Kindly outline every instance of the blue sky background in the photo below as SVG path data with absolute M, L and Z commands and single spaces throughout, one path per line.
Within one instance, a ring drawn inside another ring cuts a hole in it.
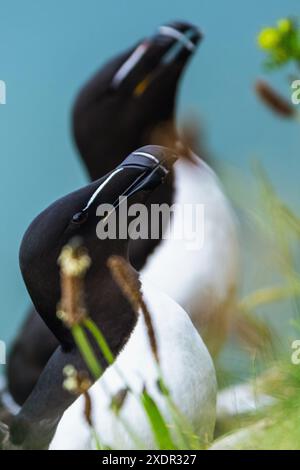
M 0 194 L 2 210 L 0 241 L 0 275 L 1 297 L 0 339 L 9 340 L 23 316 L 28 300 L 18 269 L 18 249 L 21 237 L 32 218 L 55 199 L 82 184 L 85 178 L 71 141 L 69 129 L 69 117 L 72 101 L 79 87 L 100 64 L 112 55 L 154 31 L 160 23 L 175 19 L 186 19 L 198 25 L 205 34 L 205 39 L 184 78 L 180 96 L 179 108 L 181 113 L 191 110 L 198 112 L 206 129 L 208 147 L 219 160 L 235 166 L 246 174 L 250 172 L 250 161 L 253 156 L 260 157 L 284 198 L 296 207 L 299 195 L 300 141 L 299 125 L 282 121 L 270 114 L 258 101 L 253 92 L 253 81 L 263 74 L 261 64 L 263 58 L 255 43 L 255 36 L 262 26 L 271 24 L 282 16 L 299 14 L 299 0 L 264 0 L 252 2 L 204 0 L 141 1 L 59 0 L 34 1 L 1 0 L 0 7 L 1 26 L 0 31 L 0 79 L 7 83 L 7 104 L 0 107 Z M 289 92 L 285 71 L 270 75 L 270 81 L 288 96 Z

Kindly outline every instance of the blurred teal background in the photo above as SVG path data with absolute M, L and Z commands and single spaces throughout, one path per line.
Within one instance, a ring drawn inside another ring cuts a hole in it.
M 261 27 L 271 24 L 281 17 L 299 13 L 299 0 L 264 0 L 252 2 L 207 0 L 137 1 L 64 0 L 60 1 L 14 0 L 1 0 L 0 7 L 1 26 L 0 31 L 0 79 L 5 81 L 7 86 L 7 104 L 0 107 L 0 197 L 2 209 L 0 246 L 0 275 L 1 299 L 0 339 L 10 341 L 24 316 L 28 300 L 18 269 L 18 248 L 23 233 L 32 219 L 53 200 L 79 186 L 85 181 L 85 174 L 79 163 L 70 134 L 70 111 L 73 99 L 80 86 L 106 59 L 145 36 L 151 34 L 159 24 L 175 19 L 184 19 L 195 23 L 204 31 L 205 39 L 185 75 L 180 95 L 179 107 L 181 114 L 194 110 L 200 117 L 206 133 L 208 148 L 217 159 L 235 167 L 245 173 L 250 173 L 250 162 L 253 155 L 261 158 L 271 177 L 285 200 L 297 207 L 300 163 L 299 150 L 299 125 L 283 121 L 272 115 L 257 99 L 253 91 L 254 80 L 262 74 L 262 53 L 256 48 L 255 37 Z M 290 96 L 285 72 L 278 72 L 269 77 L 275 87 Z

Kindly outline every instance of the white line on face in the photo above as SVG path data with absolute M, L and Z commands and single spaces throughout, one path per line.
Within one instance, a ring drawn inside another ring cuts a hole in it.
M 94 193 L 93 193 L 88 202 L 84 208 L 83 211 L 87 210 L 93 202 L 97 196 L 102 190 L 116 174 L 123 170 L 122 166 L 121 168 L 118 168 L 114 171 L 102 182 Z
M 143 56 L 148 48 L 149 48 L 149 44 L 143 43 L 138 46 L 130 56 L 119 69 L 114 76 L 112 80 L 112 85 L 117 88 L 123 80 L 128 76 L 131 71 L 140 60 Z M 185 35 L 176 29 L 170 26 L 161 26 L 159 29 L 159 33 L 163 35 L 171 37 L 183 44 L 189 51 L 193 51 L 196 46 L 192 41 L 188 39 Z
M 148 44 L 140 44 L 130 56 L 124 63 L 116 73 L 113 78 L 112 83 L 114 87 L 116 87 L 120 85 L 120 84 L 126 77 L 139 61 L 142 57 L 148 48 Z
M 124 170 L 123 166 L 116 169 L 103 181 L 92 195 L 86 205 L 82 211 L 86 211 L 91 205 L 94 201 L 98 195 L 103 189 L 111 180 L 116 174 Z M 149 153 L 145 152 L 141 152 L 137 151 L 139 152 L 134 152 L 133 155 L 138 156 L 143 156 L 152 160 L 159 165 L 162 170 L 167 174 L 168 170 L 161 165 L 161 163 L 156 157 Z

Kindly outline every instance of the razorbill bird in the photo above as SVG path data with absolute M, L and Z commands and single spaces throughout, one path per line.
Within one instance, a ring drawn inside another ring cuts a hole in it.
M 180 139 L 176 127 L 176 98 L 179 80 L 186 65 L 202 36 L 197 27 L 186 23 L 174 22 L 160 27 L 158 33 L 152 39 L 140 42 L 136 47 L 112 60 L 97 73 L 83 88 L 77 98 L 73 112 L 73 125 L 75 141 L 84 164 L 92 178 L 100 176 L 105 170 L 118 163 L 123 144 L 130 150 L 138 144 L 149 143 L 160 144 L 159 140 L 165 138 L 180 147 Z M 182 208 L 186 205 L 203 205 L 203 225 L 198 228 L 203 243 L 195 250 L 187 249 L 186 240 L 163 240 L 158 245 L 157 240 L 138 240 L 130 245 L 130 260 L 139 269 L 143 268 L 143 273 L 187 311 L 213 353 L 217 353 L 227 336 L 231 321 L 232 306 L 238 281 L 239 263 L 239 247 L 236 218 L 219 180 L 211 168 L 199 157 L 189 152 L 189 159 L 181 158 L 175 165 L 167 184 L 157 189 L 152 196 L 152 202 L 175 203 L 172 231 L 179 231 L 182 227 Z M 108 155 L 103 162 L 98 155 Z M 111 141 L 115 141 L 115 148 L 109 145 Z
M 92 180 L 100 178 L 121 162 L 124 156 L 139 147 L 148 144 L 153 138 L 156 129 L 167 128 L 168 139 L 173 136 L 175 141 L 176 131 L 174 119 L 176 95 L 181 76 L 201 37 L 199 29 L 192 25 L 181 21 L 162 25 L 154 36 L 144 40 L 111 60 L 98 71 L 81 90 L 76 99 L 72 115 L 72 126 L 75 141 L 84 164 Z M 10 394 L 18 404 L 22 404 L 29 395 L 46 363 L 57 346 L 57 340 L 37 313 L 32 308 L 11 348 L 7 364 L 7 384 Z M 160 241 L 152 238 L 131 242 L 130 258 L 134 266 L 140 270 L 148 256 Z M 171 174 L 166 184 L 158 188 L 151 197 L 153 203 L 171 203 L 173 195 Z
M 90 255 L 92 264 L 86 277 L 85 290 L 87 310 L 104 335 L 115 357 L 123 350 L 122 355 L 134 362 L 121 362 L 124 376 L 130 380 L 137 371 L 143 369 L 145 381 L 149 378 L 149 387 L 153 379 L 152 364 L 144 344 L 145 334 L 143 323 L 136 316 L 129 302 L 116 287 L 107 266 L 107 259 L 113 254 L 127 258 L 128 248 L 128 238 L 113 238 L 99 241 L 96 232 L 96 227 L 99 221 L 96 210 L 99 205 L 110 203 L 119 211 L 119 196 L 126 196 L 130 204 L 145 201 L 150 192 L 164 180 L 176 158 L 173 151 L 161 147 L 149 146 L 134 152 L 125 161 L 109 174 L 83 188 L 68 195 L 52 204 L 33 221 L 24 236 L 20 250 L 20 264 L 24 280 L 35 307 L 60 344 L 50 359 L 33 391 L 13 420 L 9 430 L 9 436 L 5 436 L 1 427 L 2 448 L 38 449 L 47 447 L 65 410 L 69 407 L 69 415 L 73 416 L 72 403 L 75 398 L 62 388 L 62 376 L 64 367 L 69 364 L 88 373 L 85 363 L 75 345 L 71 333 L 56 316 L 56 310 L 60 297 L 60 279 L 57 261 L 62 248 L 75 236 L 80 236 Z M 211 434 L 214 424 L 215 394 L 216 390 L 213 364 L 206 348 L 184 311 L 171 300 L 146 284 L 143 288 L 144 294 L 155 311 L 154 318 L 159 337 L 164 370 L 167 374 L 168 385 L 179 405 L 192 417 L 199 411 L 198 431 L 205 429 Z M 98 359 L 104 371 L 108 365 L 102 353 L 98 350 Z M 146 445 L 151 445 L 145 429 Z M 141 419 L 141 430 L 146 426 Z M 195 360 L 200 369 L 194 367 Z M 115 383 L 113 372 L 111 382 Z M 138 413 L 132 419 L 139 419 Z M 127 343 L 130 350 L 126 354 Z M 77 441 L 78 448 L 83 444 Z M 174 357 L 178 364 L 175 368 Z
M 201 37 L 198 28 L 189 24 L 176 22 L 161 26 L 156 35 L 139 43 L 133 48 L 110 61 L 83 87 L 76 100 L 73 112 L 73 123 L 74 137 L 81 157 L 92 179 L 99 177 L 119 163 L 126 149 L 131 150 L 162 134 L 155 131 L 165 128 L 169 139 L 171 133 L 174 143 L 177 139 L 175 120 L 176 95 L 179 81 L 186 64 Z M 130 258 L 134 266 L 141 270 L 148 258 L 144 271 L 148 279 L 160 286 L 188 312 L 212 352 L 217 352 L 227 334 L 230 325 L 231 301 L 234 297 L 238 274 L 238 245 L 235 216 L 215 174 L 199 157 L 192 156 L 193 163 L 182 158 L 175 165 L 174 175 L 168 177 L 167 184 L 160 187 L 151 195 L 152 202 L 167 203 L 176 202 L 177 210 L 174 214 L 173 224 L 176 229 L 183 220 L 177 215 L 184 204 L 203 205 L 205 222 L 199 231 L 203 234 L 203 245 L 197 250 L 188 250 L 184 241 L 166 240 L 155 250 L 159 240 L 137 240 L 130 243 Z M 34 385 L 42 369 L 42 358 L 50 357 L 56 340 L 49 336 L 49 342 L 44 339 L 48 333 L 38 316 L 32 313 L 17 339 L 8 363 L 8 377 L 9 389 L 18 403 L 22 403 Z M 42 330 L 32 341 L 27 341 L 29 331 Z M 29 373 L 19 374 L 20 369 Z

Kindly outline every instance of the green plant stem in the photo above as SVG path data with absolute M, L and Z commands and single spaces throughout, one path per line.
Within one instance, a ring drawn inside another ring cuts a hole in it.
M 81 326 L 77 325 L 72 328 L 73 335 L 77 345 L 87 364 L 96 381 L 101 376 L 103 372 L 99 365 L 98 361 L 91 348 L 84 332 Z M 113 363 L 114 359 L 113 355 L 103 335 L 97 326 L 90 318 L 83 320 L 83 325 L 92 333 L 100 348 L 100 350 L 109 364 Z M 142 443 L 132 430 L 126 421 L 116 412 L 112 410 L 132 439 L 136 443 L 138 447 L 141 447 Z M 101 449 L 105 448 L 101 444 L 95 430 L 92 429 L 92 434 L 97 446 Z M 112 400 L 112 396 L 110 392 L 106 387 L 104 383 L 102 383 L 102 388 L 109 399 Z M 101 370 L 101 374 L 97 376 L 99 374 L 99 370 Z
M 108 364 L 113 364 L 115 358 L 111 350 L 102 333 L 95 323 L 89 318 L 86 318 L 83 323 L 86 327 L 92 334 L 96 341 Z
M 91 372 L 95 380 L 98 380 L 101 375 L 102 375 L 103 371 L 99 363 L 95 354 L 90 346 L 89 342 L 83 329 L 80 325 L 74 325 L 71 330 L 75 342 L 79 350 Z
M 165 383 L 164 382 L 161 370 L 158 364 L 158 374 L 160 385 L 160 390 L 166 402 L 175 425 L 177 437 L 179 441 L 179 448 L 184 449 L 194 449 L 196 444 L 196 448 L 200 447 L 199 438 L 195 439 L 195 435 L 192 429 L 190 424 L 182 414 L 174 402 Z
M 175 450 L 176 447 L 173 441 L 169 430 L 165 421 L 156 404 L 152 398 L 145 389 L 140 397 L 145 411 L 148 417 L 149 422 L 154 436 L 159 450 Z

